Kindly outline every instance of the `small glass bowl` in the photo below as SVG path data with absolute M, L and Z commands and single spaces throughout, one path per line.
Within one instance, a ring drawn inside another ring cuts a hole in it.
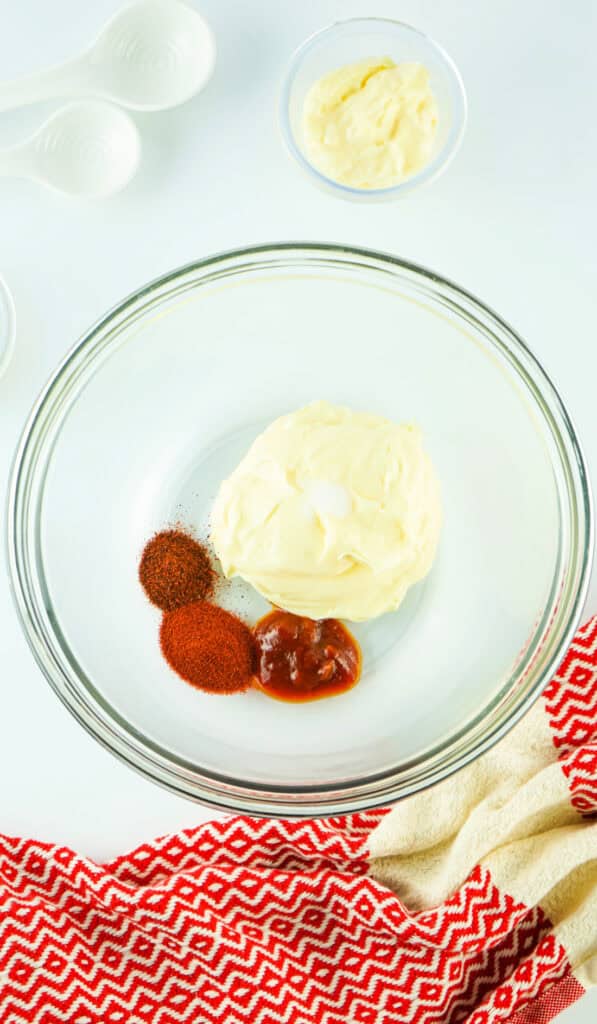
M 280 101 L 280 124 L 286 146 L 298 163 L 320 187 L 345 199 L 370 202 L 397 199 L 434 180 L 445 170 L 457 151 L 464 133 L 467 113 L 466 94 L 460 74 L 451 58 L 434 40 L 407 24 L 384 18 L 355 18 L 335 23 L 308 38 L 294 53 L 282 89 Z M 420 171 L 394 186 L 377 189 L 363 189 L 345 185 L 323 174 L 308 158 L 303 144 L 302 119 L 305 96 L 314 82 L 332 70 L 366 58 L 389 56 L 397 63 L 407 61 L 418 61 L 427 68 L 439 111 L 439 121 L 432 158 Z

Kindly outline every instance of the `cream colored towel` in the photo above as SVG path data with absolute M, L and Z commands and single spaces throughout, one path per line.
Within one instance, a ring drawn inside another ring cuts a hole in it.
M 374 878 L 391 888 L 413 913 L 442 905 L 462 886 L 477 864 L 488 873 L 497 889 L 529 908 L 540 908 L 548 918 L 556 940 L 563 946 L 575 977 L 584 988 L 597 984 L 597 617 L 582 628 L 552 684 L 524 720 L 491 751 L 453 777 L 429 791 L 403 801 L 384 818 L 368 840 Z

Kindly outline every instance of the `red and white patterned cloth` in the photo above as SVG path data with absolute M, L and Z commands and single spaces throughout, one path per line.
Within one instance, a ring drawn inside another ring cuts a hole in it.
M 597 679 L 597 622 L 595 618 L 580 631 L 558 674 L 534 710 L 503 743 L 456 778 L 393 809 L 324 821 L 290 822 L 232 818 L 149 843 L 111 863 L 100 866 L 64 847 L 0 835 L 0 1024 L 210 1024 L 441 1024 L 544 1024 L 597 982 Z

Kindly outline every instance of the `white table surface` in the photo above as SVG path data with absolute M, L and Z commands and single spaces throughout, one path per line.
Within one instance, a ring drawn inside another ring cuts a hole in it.
M 30 183 L 2 180 L 0 190 L 0 270 L 13 290 L 18 316 L 17 351 L 0 388 L 0 471 L 4 490 L 14 446 L 30 404 L 63 353 L 100 314 L 143 282 L 186 261 L 226 248 L 273 240 L 324 240 L 373 246 L 424 263 L 467 287 L 509 319 L 528 341 L 560 387 L 583 440 L 594 478 L 597 474 L 595 301 L 597 252 L 594 36 L 597 32 L 597 8 L 592 0 L 450 0 L 378 0 L 374 6 L 361 0 L 202 0 L 201 7 L 217 34 L 217 70 L 205 93 L 177 111 L 136 117 L 145 148 L 140 174 L 124 193 L 109 200 L 85 205 L 64 199 Z M 297 170 L 283 151 L 276 124 L 277 87 L 291 52 L 308 34 L 333 20 L 365 13 L 399 17 L 429 32 L 447 47 L 462 71 L 471 105 L 464 146 L 446 175 L 426 191 L 401 203 L 373 206 L 347 204 L 318 192 Z M 2 714 L 0 721 L 0 831 L 68 843 L 94 858 L 108 857 L 154 835 L 200 823 L 213 813 L 164 791 L 113 759 L 74 722 L 43 680 L 20 633 L 4 570 L 0 575 Z M 0 77 L 5 78 L 66 58 L 90 40 L 119 1 L 22 0 L 4 6 L 0 36 Z M 47 104 L 0 116 L 0 145 L 13 143 L 32 131 L 56 104 Z M 578 1024 L 596 1019 L 597 998 L 592 994 L 560 1018 Z M 597 611 L 597 586 L 594 579 L 587 611 Z

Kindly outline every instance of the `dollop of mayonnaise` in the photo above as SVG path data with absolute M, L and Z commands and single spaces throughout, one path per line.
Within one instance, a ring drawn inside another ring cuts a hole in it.
M 213 509 L 211 538 L 226 577 L 241 576 L 275 606 L 313 618 L 343 618 L 354 621 L 366 620 L 398 607 L 410 586 L 425 576 L 431 567 L 437 547 L 441 523 L 440 487 L 433 466 L 423 447 L 421 432 L 414 424 L 397 424 L 380 417 L 319 401 L 275 420 L 256 440 L 233 474 L 222 483 Z
M 431 160 L 438 119 L 437 104 L 431 88 L 427 69 L 419 63 L 407 62 L 396 64 L 388 57 L 366 59 L 328 73 L 312 85 L 305 99 L 303 113 L 303 132 L 305 151 L 312 163 L 326 176 L 340 183 L 362 189 L 376 189 L 394 186 L 418 171 Z

